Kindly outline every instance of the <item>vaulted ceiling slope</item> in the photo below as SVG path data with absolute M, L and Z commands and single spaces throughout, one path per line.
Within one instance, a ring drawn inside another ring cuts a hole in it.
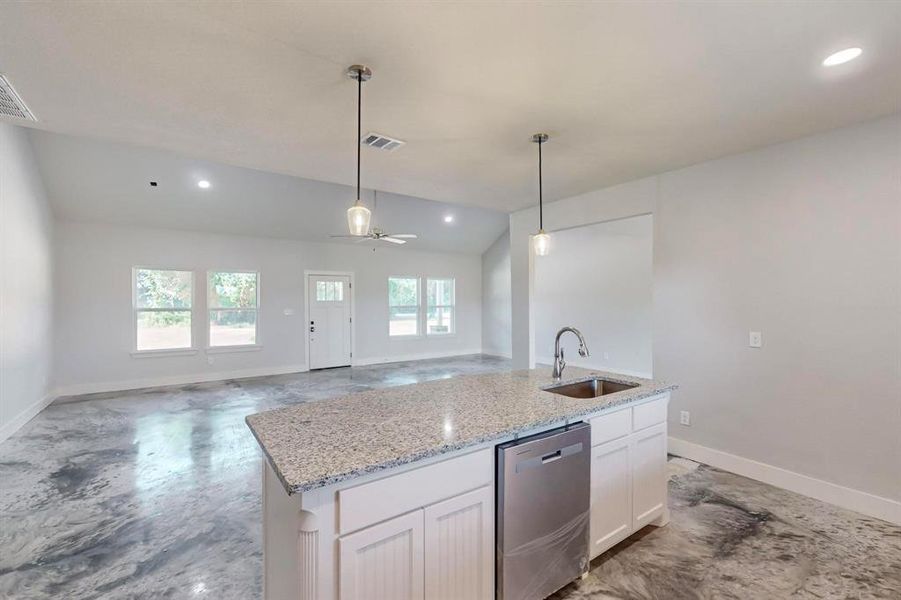
M 536 203 L 535 147 L 528 139 L 537 130 L 552 134 L 546 149 L 546 199 L 553 200 L 646 175 L 895 112 L 901 97 L 901 1 L 747 2 L 181 2 L 3 3 L 0 7 L 0 65 L 40 120 L 36 127 L 173 150 L 190 156 L 343 184 L 354 182 L 355 89 L 343 72 L 352 62 L 369 64 L 375 74 L 364 90 L 364 128 L 407 141 L 396 151 L 364 153 L 363 184 L 401 194 L 510 211 Z M 865 48 L 861 59 L 826 71 L 820 63 L 827 54 L 850 45 Z
M 358 243 L 354 240 L 333 240 L 328 234 L 347 234 L 346 211 L 356 195 L 353 187 L 193 159 L 168 151 L 33 130 L 30 136 L 38 165 L 55 215 L 59 219 L 325 242 Z M 372 225 L 391 233 L 417 233 L 419 238 L 408 242 L 404 248 L 432 251 L 480 254 L 508 228 L 508 214 L 488 209 L 462 206 L 381 192 L 374 197 L 372 191 L 363 189 L 363 202 L 373 210 Z M 390 244 L 366 241 L 361 244 L 378 247 Z M 211 185 L 204 190 L 196 184 L 207 180 Z M 454 217 L 451 223 L 444 222 L 447 216 Z

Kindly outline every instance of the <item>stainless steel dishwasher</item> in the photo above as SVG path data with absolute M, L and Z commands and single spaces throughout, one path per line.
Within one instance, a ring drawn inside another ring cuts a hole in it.
M 496 505 L 496 600 L 541 600 L 588 571 L 589 557 L 590 459 L 590 425 L 581 422 L 502 444 L 496 447 L 497 492 Z

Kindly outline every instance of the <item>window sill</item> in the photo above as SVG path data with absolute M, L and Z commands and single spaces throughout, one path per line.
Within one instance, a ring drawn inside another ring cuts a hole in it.
M 224 346 L 208 347 L 204 350 L 208 354 L 232 353 L 239 352 L 249 352 L 262 350 L 263 346 L 259 344 L 246 344 L 248 345 Z
M 450 333 L 431 333 L 426 335 L 427 338 L 456 338 L 456 332 L 452 332 Z
M 410 340 L 423 338 L 424 336 L 420 334 L 391 335 L 389 333 L 389 340 Z
M 182 356 L 197 355 L 198 350 L 194 348 L 186 348 L 184 349 L 170 349 L 148 350 L 141 350 L 133 351 L 130 353 L 133 358 L 151 358 L 177 356 Z

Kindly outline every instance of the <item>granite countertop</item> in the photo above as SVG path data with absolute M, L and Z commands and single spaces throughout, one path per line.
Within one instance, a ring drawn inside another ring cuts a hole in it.
M 441 454 L 509 437 L 649 397 L 676 388 L 666 383 L 568 366 L 562 383 L 574 382 L 596 375 L 619 382 L 639 384 L 636 388 L 595 398 L 575 399 L 542 390 L 553 383 L 550 368 L 464 376 L 363 392 L 250 415 L 246 421 L 288 494 L 299 493 Z

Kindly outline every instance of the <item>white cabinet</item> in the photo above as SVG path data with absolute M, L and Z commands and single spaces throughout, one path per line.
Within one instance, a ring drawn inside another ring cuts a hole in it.
M 592 559 L 628 536 L 632 531 L 632 441 L 628 437 L 592 447 L 591 470 L 590 555 Z
M 666 472 L 667 442 L 666 427 L 665 423 L 635 433 L 632 437 L 632 463 L 633 529 L 637 530 L 664 514 L 666 507 L 666 491 L 667 481 Z
M 491 485 L 481 488 L 366 528 L 340 538 L 339 575 L 340 600 L 459 600 L 488 600 L 493 598 L 493 581 L 494 499 Z
M 490 599 L 494 597 L 493 575 L 494 559 L 494 495 L 490 486 L 482 488 L 434 505 L 424 509 L 425 525 L 425 597 L 429 600 Z
M 667 522 L 667 438 L 666 411 L 668 395 L 622 411 L 591 418 L 592 440 L 610 440 L 592 447 L 591 479 L 590 556 L 594 558 L 648 524 L 662 525 Z M 623 424 L 627 422 L 631 424 L 627 429 Z
M 420 600 L 424 599 L 423 554 L 424 522 L 422 510 L 418 510 L 340 538 L 339 575 L 340 600 Z

